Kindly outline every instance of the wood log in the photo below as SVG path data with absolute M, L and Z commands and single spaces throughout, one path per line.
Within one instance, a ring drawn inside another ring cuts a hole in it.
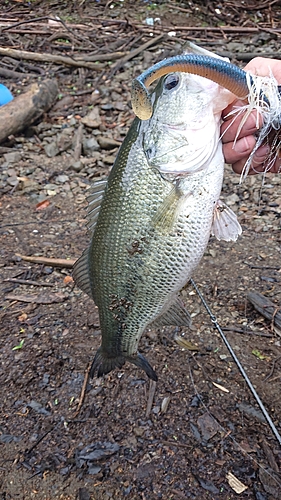
M 280 308 L 265 296 L 257 292 L 249 292 L 247 295 L 248 300 L 249 300 L 256 310 L 266 318 L 274 322 L 275 325 L 281 330 L 281 315 Z
M 7 104 L 0 107 L 0 143 L 7 139 L 9 135 L 15 134 L 31 124 L 41 116 L 46 111 L 53 105 L 58 93 L 58 86 L 56 80 L 45 80 L 39 83 L 33 83 L 27 90 L 27 91 L 19 95 Z

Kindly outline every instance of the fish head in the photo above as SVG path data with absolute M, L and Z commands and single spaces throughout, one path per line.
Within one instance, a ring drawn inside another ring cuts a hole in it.
M 199 170 L 206 168 L 219 148 L 219 133 L 221 117 L 221 112 L 233 99 L 233 95 L 228 91 L 222 88 L 217 84 L 203 77 L 179 72 L 175 72 L 167 75 L 160 80 L 152 96 L 153 110 L 151 118 L 143 123 L 143 147 L 148 162 L 152 167 L 156 167 L 162 174 L 185 175 L 191 174 Z

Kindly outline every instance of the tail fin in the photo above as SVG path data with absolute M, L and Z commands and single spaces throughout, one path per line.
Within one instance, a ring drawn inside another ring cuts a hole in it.
M 140 368 L 144 370 L 149 378 L 155 381 L 159 380 L 158 379 L 157 375 L 145 357 L 138 353 L 135 355 L 130 356 L 126 356 L 122 354 L 114 357 L 110 357 L 103 352 L 101 347 L 99 348 L 96 354 L 91 367 L 90 372 L 90 376 L 92 379 L 97 370 L 97 376 L 99 377 L 108 373 L 116 368 L 122 368 L 122 367 L 126 361 L 130 362 Z

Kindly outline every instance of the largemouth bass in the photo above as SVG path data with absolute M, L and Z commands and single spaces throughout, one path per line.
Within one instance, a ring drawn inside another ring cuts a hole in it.
M 146 121 L 135 119 L 120 149 L 107 182 L 100 181 L 95 184 L 89 199 L 89 226 L 92 231 L 91 243 L 74 266 L 74 278 L 79 287 L 92 297 L 99 309 L 102 343 L 92 364 L 91 377 L 97 369 L 98 376 L 108 373 L 128 361 L 144 369 L 150 378 L 157 381 L 157 375 L 147 360 L 138 351 L 138 344 L 142 334 L 147 327 L 169 325 L 190 326 L 190 317 L 179 298 L 179 292 L 186 284 L 203 256 L 211 233 L 215 234 L 218 239 L 235 240 L 242 231 L 234 213 L 219 200 L 223 177 L 224 162 L 219 134 L 221 112 L 234 97 L 215 83 L 199 76 L 176 72 L 162 78 L 150 98 L 153 110 L 150 119 Z

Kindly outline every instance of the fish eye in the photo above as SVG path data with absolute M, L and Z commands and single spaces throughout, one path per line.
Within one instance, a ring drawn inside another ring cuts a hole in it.
M 179 76 L 176 74 L 169 74 L 165 80 L 164 85 L 165 89 L 170 90 L 176 88 L 180 80 Z

